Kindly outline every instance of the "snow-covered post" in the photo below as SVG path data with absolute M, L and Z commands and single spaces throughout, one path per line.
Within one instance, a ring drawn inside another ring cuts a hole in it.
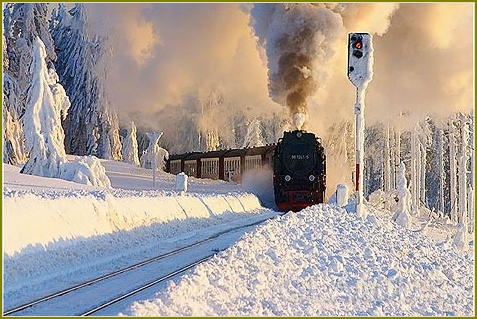
M 146 132 L 146 134 L 150 141 L 150 145 L 152 145 L 153 157 L 152 164 L 153 182 L 153 186 L 155 187 L 157 163 L 156 162 L 156 145 L 163 134 L 163 132 Z
M 348 40 L 348 77 L 357 90 L 356 100 L 354 106 L 354 110 L 356 117 L 356 155 L 355 153 L 356 163 L 355 191 L 356 197 L 356 211 L 358 215 L 364 217 L 363 202 L 363 182 L 364 160 L 364 138 L 365 120 L 364 116 L 365 106 L 365 95 L 367 87 L 373 76 L 373 55 L 372 36 L 367 33 L 350 33 Z
M 343 207 L 347 205 L 348 203 L 348 189 L 346 185 L 344 184 L 338 184 L 337 186 L 336 195 L 337 205 L 341 207 Z
M 187 191 L 188 181 L 188 175 L 187 175 L 183 172 L 182 172 L 176 175 L 176 191 L 180 192 L 181 196 L 182 195 Z

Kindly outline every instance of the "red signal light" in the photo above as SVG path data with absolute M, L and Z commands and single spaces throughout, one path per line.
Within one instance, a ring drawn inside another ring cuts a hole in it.
M 357 49 L 361 49 L 362 47 L 362 42 L 358 41 L 355 43 L 355 48 Z

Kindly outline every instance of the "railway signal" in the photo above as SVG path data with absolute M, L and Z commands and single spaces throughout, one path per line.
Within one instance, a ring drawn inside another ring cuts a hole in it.
M 372 78 L 372 67 L 373 57 L 372 38 L 370 34 L 366 33 L 350 33 L 348 36 L 348 77 L 355 87 L 363 86 L 370 82 Z
M 356 100 L 354 106 L 354 110 L 356 117 L 356 152 L 355 156 L 356 160 L 355 187 L 356 211 L 360 216 L 364 216 L 363 205 L 363 186 L 364 152 L 364 133 L 365 123 L 364 112 L 365 104 L 364 102 L 366 89 L 373 76 L 373 55 L 372 36 L 367 33 L 350 33 L 348 36 L 348 67 L 347 74 L 350 81 L 356 88 Z

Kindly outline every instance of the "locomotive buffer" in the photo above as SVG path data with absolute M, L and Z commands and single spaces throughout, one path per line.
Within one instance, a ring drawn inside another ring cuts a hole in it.
M 348 68 L 347 72 L 349 80 L 356 88 L 356 100 L 354 106 L 354 110 L 356 117 L 356 129 L 355 140 L 356 150 L 355 154 L 356 162 L 355 187 L 356 209 L 357 214 L 363 217 L 363 178 L 364 156 L 364 135 L 365 121 L 364 116 L 365 102 L 364 104 L 366 89 L 373 76 L 373 55 L 372 36 L 367 33 L 350 33 L 348 36 Z

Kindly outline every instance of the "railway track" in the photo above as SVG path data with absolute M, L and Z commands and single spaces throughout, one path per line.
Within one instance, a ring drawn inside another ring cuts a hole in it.
M 194 243 L 166 253 L 158 255 L 121 269 L 84 282 L 12 308 L 3 312 L 4 316 L 14 315 L 29 316 L 86 316 L 96 313 L 122 301 L 160 283 L 172 278 L 209 259 L 218 252 L 228 247 L 216 248 L 220 238 L 230 236 L 236 240 L 247 229 L 262 223 L 269 219 L 259 221 L 231 228 L 220 232 Z

